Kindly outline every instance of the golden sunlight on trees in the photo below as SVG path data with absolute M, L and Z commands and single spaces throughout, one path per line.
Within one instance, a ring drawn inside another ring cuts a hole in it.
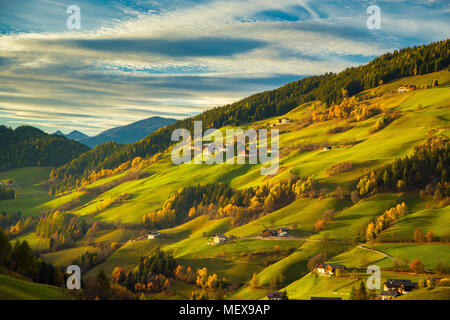
M 406 215 L 407 213 L 407 208 L 404 202 L 402 204 L 398 204 L 394 207 L 386 211 L 381 215 L 376 218 L 374 222 L 372 222 L 367 226 L 366 231 L 366 241 L 372 241 L 376 239 L 377 235 L 394 223 L 398 219 Z

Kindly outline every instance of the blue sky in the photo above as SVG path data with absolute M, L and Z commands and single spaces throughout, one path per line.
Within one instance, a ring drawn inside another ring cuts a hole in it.
M 76 129 L 92 135 L 111 127 L 122 125 L 154 115 L 182 118 L 215 106 L 227 104 L 253 93 L 277 87 L 305 76 L 340 70 L 367 62 L 380 54 L 407 46 L 423 44 L 450 37 L 450 2 L 445 0 L 393 1 L 259 0 L 245 1 L 127 0 L 96 1 L 52 0 L 0 0 L 0 124 L 15 127 L 24 124 L 36 126 L 48 132 L 59 130 L 66 132 Z M 69 5 L 78 5 L 81 10 L 81 30 L 69 30 L 66 26 L 67 15 L 66 10 Z M 377 4 L 381 10 L 381 29 L 369 30 L 366 25 L 368 5 Z

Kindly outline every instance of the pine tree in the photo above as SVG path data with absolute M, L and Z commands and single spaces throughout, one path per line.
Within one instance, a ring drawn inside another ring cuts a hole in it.
M 96 279 L 96 283 L 97 295 L 100 299 L 105 300 L 107 300 L 111 295 L 111 289 L 109 281 L 104 271 L 102 270 L 97 274 Z
M 1 226 L 0 228 L 0 266 L 8 266 L 11 260 L 12 248 L 6 235 L 3 228 Z

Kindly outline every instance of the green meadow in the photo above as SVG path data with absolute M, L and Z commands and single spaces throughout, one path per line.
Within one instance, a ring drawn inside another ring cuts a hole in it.
M 0 274 L 0 300 L 64 300 L 65 298 L 62 288 L 58 288 L 53 286 L 31 282 Z

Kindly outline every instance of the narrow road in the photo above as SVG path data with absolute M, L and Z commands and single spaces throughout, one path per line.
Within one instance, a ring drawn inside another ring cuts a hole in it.
M 359 243 L 358 248 L 369 251 L 380 254 L 386 257 L 399 263 L 405 264 L 406 263 L 386 253 L 379 250 L 374 249 L 366 247 Z
M 355 245 L 355 243 L 354 242 L 346 241 L 326 240 L 315 239 L 305 238 L 301 238 L 292 236 L 284 237 L 272 237 L 252 236 L 254 237 L 250 237 L 238 238 L 238 240 L 242 239 L 246 239 L 267 240 L 297 240 L 314 242 L 329 243 L 344 244 Z

